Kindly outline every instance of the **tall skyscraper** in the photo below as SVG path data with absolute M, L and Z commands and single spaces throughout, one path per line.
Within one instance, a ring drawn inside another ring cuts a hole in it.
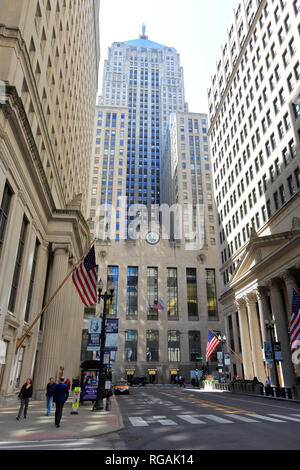
M 28 377 L 34 376 L 34 390 L 44 395 L 44 388 L 50 376 L 58 378 L 63 372 L 70 377 L 79 375 L 81 330 L 83 316 L 83 304 L 75 292 L 71 277 L 52 302 L 40 320 L 26 337 L 20 348 L 16 351 L 17 340 L 21 337 L 89 244 L 89 227 L 85 220 L 89 171 L 89 158 L 91 151 L 100 54 L 99 37 L 99 0 L 76 2 L 65 0 L 1 0 L 0 17 L 0 85 L 1 90 L 0 119 L 0 344 L 1 348 L 0 381 L 0 401 L 16 397 L 16 392 Z
M 109 57 L 104 66 L 103 92 L 96 109 L 93 153 L 90 174 L 88 214 L 92 238 L 97 237 L 98 276 L 104 283 L 113 282 L 115 289 L 113 302 L 109 307 L 109 315 L 118 316 L 119 322 L 118 349 L 113 371 L 115 380 L 124 377 L 129 379 L 134 375 L 145 375 L 150 382 L 169 383 L 180 373 L 190 380 L 190 370 L 203 369 L 208 327 L 217 332 L 222 332 L 222 318 L 219 314 L 217 298 L 219 289 L 215 210 L 213 200 L 209 144 L 207 134 L 207 115 L 188 113 L 184 98 L 183 70 L 180 66 L 178 53 L 172 48 L 149 41 L 144 30 L 139 39 L 122 43 L 115 42 L 109 49 Z M 217 373 L 216 354 L 211 361 L 211 372 Z M 179 224 L 174 223 L 176 210 L 180 215 Z M 181 213 L 181 209 L 190 209 L 190 214 Z M 90 358 L 83 350 L 82 360 Z M 179 235 L 177 229 L 180 224 L 183 228 Z M 87 309 L 87 316 L 91 314 L 91 309 Z M 87 324 L 83 334 L 86 338 Z
M 149 40 L 145 33 L 145 26 L 139 39 L 122 42 L 114 42 L 109 50 L 108 57 L 104 65 L 104 74 L 101 104 L 128 107 L 128 138 L 126 151 L 127 161 L 126 197 L 129 205 L 141 203 L 148 206 L 160 203 L 160 152 L 167 127 L 170 112 L 185 110 L 184 83 L 183 70 L 180 65 L 179 54 L 174 49 Z M 131 229 L 129 216 L 128 223 L 130 236 Z
M 218 232 L 220 247 L 222 294 L 220 299 L 225 316 L 227 333 L 233 348 L 243 357 L 243 372 L 239 361 L 235 366 L 240 376 L 244 371 L 246 379 L 252 379 L 255 375 L 264 383 L 267 371 L 263 350 L 264 342 L 271 341 L 265 323 L 275 319 L 275 338 L 280 342 L 283 360 L 279 364 L 281 383 L 288 386 L 295 382 L 294 366 L 292 362 L 288 329 L 291 311 L 293 287 L 300 287 L 299 255 L 299 218 L 300 184 L 299 161 L 300 127 L 299 88 L 300 69 L 299 62 L 299 1 L 272 0 L 239 0 L 237 4 L 213 74 L 208 93 L 210 117 L 210 134 L 216 203 L 218 211 Z M 274 366 L 271 372 L 275 384 Z

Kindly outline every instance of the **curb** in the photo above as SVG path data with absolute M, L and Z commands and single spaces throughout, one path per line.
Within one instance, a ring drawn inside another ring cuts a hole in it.
M 270 399 L 288 402 L 289 403 L 299 403 L 300 405 L 300 400 L 290 399 L 285 398 L 281 397 L 276 397 L 263 395 L 257 394 L 243 393 L 227 391 L 225 392 L 230 393 L 233 395 L 239 395 L 244 396 L 242 395 L 256 397 L 267 399 Z

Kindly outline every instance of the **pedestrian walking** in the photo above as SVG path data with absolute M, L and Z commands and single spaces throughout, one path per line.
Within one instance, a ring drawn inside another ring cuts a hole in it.
M 64 405 L 67 400 L 69 395 L 69 391 L 67 386 L 64 382 L 64 378 L 62 377 L 61 376 L 60 383 L 55 385 L 54 388 L 54 395 L 53 399 L 56 405 L 55 418 L 55 423 L 56 427 L 60 427 L 60 423 L 62 416 L 63 409 Z
M 71 383 L 69 379 L 69 378 L 67 378 L 64 383 L 67 385 L 69 392 L 71 387 Z
M 24 409 L 24 419 L 28 418 L 27 417 L 27 414 L 29 403 L 32 397 L 33 387 L 31 378 L 28 378 L 25 383 L 22 387 L 19 393 L 18 397 L 21 401 L 21 404 L 19 409 L 18 416 L 15 418 L 19 421 L 21 417 Z
M 52 376 L 49 380 L 49 383 L 47 384 L 46 399 L 46 415 L 48 416 L 50 415 L 53 404 L 54 390 L 55 385 L 56 385 L 55 381 L 53 377 Z

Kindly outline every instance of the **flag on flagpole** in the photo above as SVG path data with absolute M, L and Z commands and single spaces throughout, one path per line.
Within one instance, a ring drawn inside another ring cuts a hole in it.
M 161 305 L 163 310 L 167 310 L 167 308 L 165 304 L 162 299 L 159 299 L 160 305 Z
M 95 254 L 95 250 L 94 245 L 78 268 L 75 271 L 72 276 L 73 281 L 78 292 L 81 298 L 83 303 L 87 306 L 94 306 L 97 302 L 97 275 Z
M 217 347 L 220 343 L 220 342 L 216 336 L 209 330 L 208 331 L 208 335 L 206 353 L 206 361 L 207 363 L 210 357 L 213 353 Z
M 300 341 L 300 297 L 298 293 L 297 293 L 295 289 L 293 289 L 292 304 L 292 309 L 290 325 L 290 335 L 291 349 L 292 355 L 297 349 L 298 345 L 298 341 Z
M 160 302 L 156 300 L 155 302 L 154 300 L 154 303 L 153 308 L 159 310 L 164 310 L 163 307 Z

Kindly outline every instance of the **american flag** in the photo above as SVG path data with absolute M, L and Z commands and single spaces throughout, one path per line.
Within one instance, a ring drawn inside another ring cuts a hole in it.
M 95 256 L 95 250 L 94 245 L 78 268 L 75 271 L 72 276 L 73 281 L 80 296 L 83 302 L 87 306 L 92 306 L 96 304 L 97 300 L 97 276 Z
M 298 345 L 298 341 L 300 341 L 300 297 L 298 293 L 297 293 L 295 289 L 293 289 L 292 305 L 292 309 L 290 325 L 290 335 L 291 349 L 292 355 L 297 349 Z
M 217 347 L 220 343 L 220 342 L 216 336 L 209 330 L 208 331 L 208 335 L 206 353 L 206 361 L 207 363 L 210 357 L 213 353 Z

